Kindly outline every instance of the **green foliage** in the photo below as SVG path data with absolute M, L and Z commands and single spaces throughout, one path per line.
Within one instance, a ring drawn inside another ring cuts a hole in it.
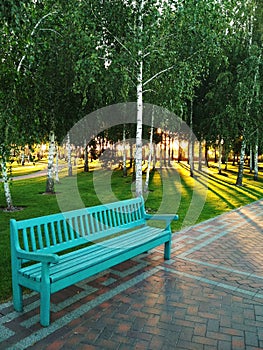
M 69 129 L 85 115 L 101 107 L 125 101 L 135 101 L 139 62 L 143 61 L 144 102 L 153 103 L 166 108 L 188 121 L 189 109 L 193 102 L 193 129 L 196 134 L 209 142 L 215 142 L 221 136 L 230 146 L 242 133 L 249 142 L 254 141 L 253 135 L 255 130 L 262 134 L 261 112 L 263 105 L 262 83 L 263 69 L 262 63 L 263 7 L 260 0 L 225 0 L 175 0 L 162 2 L 155 0 L 134 1 L 112 0 L 44 0 L 34 1 L 2 0 L 0 7 L 2 21 L 0 27 L 0 138 L 1 152 L 8 156 L 11 145 L 32 144 L 46 139 L 50 131 L 54 129 L 58 142 L 62 141 Z M 120 132 L 116 129 L 116 133 L 109 132 L 113 140 Z M 143 10 L 140 18 L 140 9 L 143 4 Z

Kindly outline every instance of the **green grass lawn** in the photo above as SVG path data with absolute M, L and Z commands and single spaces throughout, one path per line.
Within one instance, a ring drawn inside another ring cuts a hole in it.
M 172 225 L 173 232 L 185 227 L 209 219 L 225 212 L 263 198 L 263 190 L 262 171 L 259 175 L 259 181 L 255 181 L 247 168 L 244 174 L 244 186 L 240 187 L 235 186 L 237 168 L 228 164 L 228 171 L 223 171 L 222 175 L 218 175 L 216 167 L 211 167 L 203 172 L 196 172 L 195 178 L 190 178 L 188 165 L 184 163 L 174 163 L 172 168 L 158 169 L 150 174 L 149 192 L 145 194 L 146 206 L 147 210 L 152 213 L 158 212 L 179 213 L 180 220 Z M 0 211 L 0 225 L 1 229 L 0 240 L 0 277 L 1 281 L 0 298 L 1 303 L 11 297 L 11 280 L 9 234 L 9 221 L 11 217 L 19 220 L 59 212 L 61 207 L 57 201 L 58 196 L 63 196 L 63 192 L 71 183 L 71 179 L 65 175 L 61 180 L 61 184 L 56 185 L 57 195 L 44 195 L 46 178 L 44 176 L 30 179 L 13 181 L 11 185 L 12 196 L 14 205 L 23 209 L 13 213 Z M 77 178 L 77 185 L 83 205 L 88 206 L 129 198 L 135 195 L 131 172 L 124 178 L 120 170 L 96 170 L 88 173 L 79 172 Z M 0 207 L 5 207 L 3 188 L 1 188 L 0 197 Z M 72 209 L 71 204 L 75 205 L 73 197 L 68 203 L 68 209 Z

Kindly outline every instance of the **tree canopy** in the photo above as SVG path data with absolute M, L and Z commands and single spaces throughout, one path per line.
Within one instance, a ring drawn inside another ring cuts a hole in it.
M 3 0 L 0 9 L 1 13 L 0 122 L 0 157 L 7 161 L 11 146 L 30 144 L 46 140 L 51 131 L 55 133 L 58 141 L 62 140 L 73 125 L 85 115 L 101 107 L 121 102 L 137 101 L 139 110 L 143 102 L 152 103 L 166 108 L 186 121 L 201 140 L 212 144 L 222 139 L 229 148 L 239 139 L 245 140 L 244 150 L 251 144 L 262 150 L 262 115 L 262 62 L 263 8 L 261 0 L 200 0 L 178 1 L 140 0 L 135 2 L 131 0 L 52 0 L 41 0 L 22 2 L 15 0 Z M 143 120 L 138 114 L 137 126 L 138 146 Z M 137 153 L 138 164 L 141 164 L 141 156 Z

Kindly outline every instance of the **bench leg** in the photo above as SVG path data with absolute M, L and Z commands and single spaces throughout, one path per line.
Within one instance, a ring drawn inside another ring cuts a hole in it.
M 22 292 L 22 287 L 17 283 L 13 283 L 13 301 L 14 309 L 19 312 L 23 311 L 23 307 Z
M 164 252 L 164 258 L 165 260 L 169 260 L 170 259 L 171 251 L 171 240 L 165 243 Z
M 50 291 L 41 290 L 40 297 L 40 324 L 45 327 L 49 326 L 50 322 Z
M 45 327 L 49 325 L 50 323 L 50 305 L 51 289 L 49 273 L 49 264 L 43 264 L 42 267 L 41 285 L 40 294 L 40 324 Z

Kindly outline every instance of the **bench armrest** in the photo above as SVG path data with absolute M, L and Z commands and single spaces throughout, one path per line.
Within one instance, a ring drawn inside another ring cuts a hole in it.
M 148 220 L 154 220 L 165 221 L 165 229 L 170 231 L 171 233 L 171 225 L 170 225 L 172 221 L 174 221 L 178 220 L 179 216 L 175 214 L 149 214 L 145 213 L 145 219 Z
M 179 216 L 175 214 L 149 214 L 145 213 L 145 216 L 146 220 L 152 219 L 155 220 L 171 221 L 175 221 L 179 219 Z
M 23 259 L 31 261 L 35 261 L 45 263 L 58 263 L 60 258 L 59 257 L 57 254 L 45 254 L 41 253 L 27 252 L 20 249 L 16 251 L 17 253 L 16 252 L 17 257 Z

